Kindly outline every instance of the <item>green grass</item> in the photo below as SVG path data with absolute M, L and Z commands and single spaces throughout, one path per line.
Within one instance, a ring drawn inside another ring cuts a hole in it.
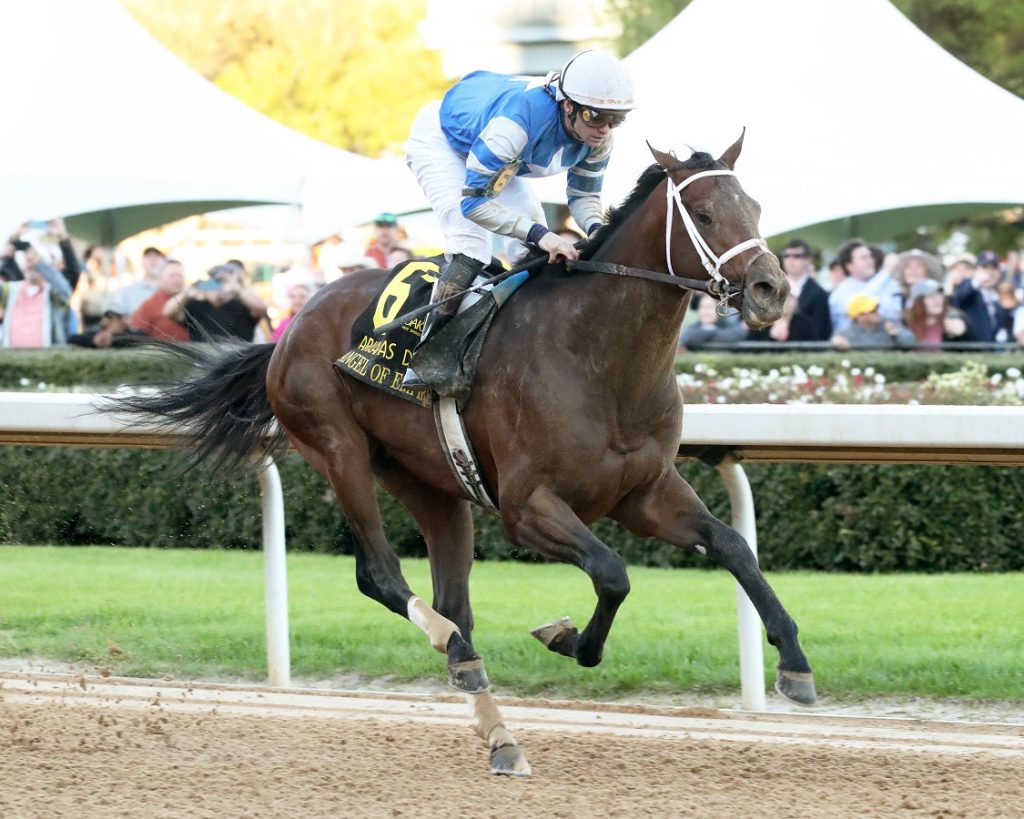
M 238 677 L 262 680 L 266 676 L 262 554 L 249 552 L 0 546 L 0 655 L 92 664 L 126 676 Z M 1024 700 L 1024 598 L 1021 575 L 834 575 L 811 573 L 774 573 L 768 578 L 800 626 L 804 648 L 814 668 L 819 692 L 831 697 L 910 696 L 997 700 Z M 547 651 L 528 635 L 529 628 L 567 614 L 581 627 L 593 609 L 593 592 L 588 578 L 572 567 L 485 562 L 474 567 L 472 586 L 476 623 L 474 642 L 500 692 L 598 698 L 681 692 L 726 695 L 739 691 L 734 581 L 725 572 L 631 568 L 633 591 L 621 610 L 600 667 L 588 670 Z M 288 559 L 293 676 L 324 679 L 343 672 L 406 681 L 444 679 L 444 661 L 412 625 L 362 596 L 356 589 L 352 558 L 293 553 Z M 426 561 L 406 559 L 402 567 L 412 588 L 429 600 L 431 589 Z M 773 680 L 776 651 L 766 644 L 766 682 Z

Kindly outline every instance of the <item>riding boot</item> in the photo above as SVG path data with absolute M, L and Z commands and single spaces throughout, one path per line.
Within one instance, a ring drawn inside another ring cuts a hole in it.
M 446 326 L 457 313 L 462 300 L 461 298 L 453 298 L 464 292 L 474 279 L 483 272 L 483 264 L 473 258 L 460 254 L 454 254 L 451 259 L 441 271 L 431 293 L 431 303 L 436 303 L 445 299 L 451 299 L 428 313 L 420 338 L 413 351 L 415 363 L 415 354 L 427 343 L 428 339 Z M 403 381 L 403 386 L 416 388 L 426 386 L 410 366 L 406 371 Z

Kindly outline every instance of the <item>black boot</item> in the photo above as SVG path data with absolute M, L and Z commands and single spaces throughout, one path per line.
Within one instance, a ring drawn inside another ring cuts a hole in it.
M 460 254 L 454 254 L 452 258 L 441 271 L 431 293 L 431 304 L 450 298 L 447 302 L 428 313 L 420 338 L 413 351 L 415 364 L 415 355 L 427 342 L 429 338 L 441 330 L 458 312 L 462 299 L 453 297 L 463 293 L 476 277 L 483 273 L 483 264 L 473 258 Z M 409 365 L 403 380 L 403 386 L 415 388 L 426 386 Z

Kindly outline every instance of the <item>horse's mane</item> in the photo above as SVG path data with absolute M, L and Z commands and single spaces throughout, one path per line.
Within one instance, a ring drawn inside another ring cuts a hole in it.
M 606 240 L 614 234 L 621 226 L 646 200 L 653 190 L 665 178 L 665 168 L 657 164 L 653 164 L 642 172 L 633 189 L 620 205 L 610 209 L 606 223 L 590 237 L 580 252 L 580 259 L 590 259 Z M 717 167 L 717 160 L 710 154 L 703 152 L 695 152 L 687 159 L 675 167 L 696 170 L 705 170 Z M 524 261 L 528 261 L 546 254 L 538 249 L 532 247 L 530 252 Z

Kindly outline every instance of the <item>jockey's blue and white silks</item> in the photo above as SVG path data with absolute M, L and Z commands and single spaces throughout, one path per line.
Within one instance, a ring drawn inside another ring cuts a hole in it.
M 455 85 L 440 104 L 432 102 L 421 111 L 413 126 L 407 149 L 407 161 L 439 219 L 446 238 L 446 253 L 461 253 L 485 262 L 491 257 L 489 231 L 519 240 L 508 248 L 512 261 L 526 253 L 524 243 L 535 224 L 545 225 L 543 209 L 532 190 L 518 177 L 540 177 L 567 173 L 567 197 L 574 220 L 587 231 L 604 220 L 600 192 L 612 145 L 611 133 L 596 149 L 575 140 L 564 128 L 558 102 L 545 85 L 546 79 L 474 72 Z
M 567 172 L 567 199 L 575 220 L 585 230 L 602 220 L 600 193 L 612 145 L 611 133 L 599 149 L 593 149 L 573 138 L 563 126 L 558 103 L 542 78 L 518 77 L 479 71 L 468 75 L 445 94 L 440 111 L 441 127 L 454 150 L 467 157 L 466 189 L 486 190 L 503 167 L 520 161 L 516 176 L 541 177 Z M 462 204 L 462 214 L 469 216 L 489 203 L 489 196 L 466 196 Z

